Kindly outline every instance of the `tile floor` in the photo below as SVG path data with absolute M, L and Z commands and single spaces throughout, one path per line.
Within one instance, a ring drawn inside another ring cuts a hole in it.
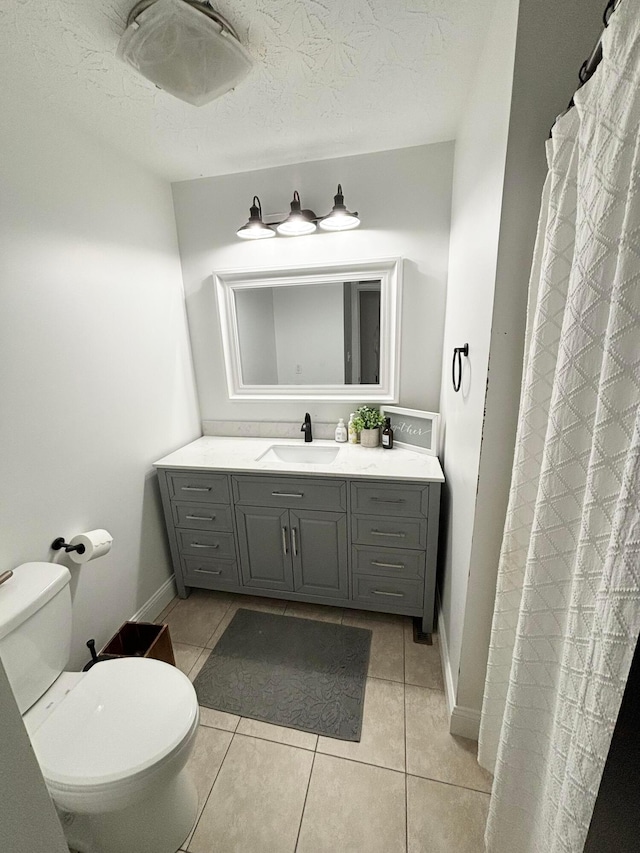
M 200 728 L 190 765 L 199 793 L 199 821 L 182 848 L 190 853 L 322 853 L 330 851 L 353 853 L 481 853 L 492 778 L 476 762 L 476 743 L 449 735 L 437 640 L 432 647 L 414 644 L 410 618 L 197 590 L 186 600 L 174 599 L 160 617 L 169 624 L 178 666 L 193 680 L 239 606 L 371 628 L 373 633 L 361 742 L 351 743 L 260 722 L 201 707 Z

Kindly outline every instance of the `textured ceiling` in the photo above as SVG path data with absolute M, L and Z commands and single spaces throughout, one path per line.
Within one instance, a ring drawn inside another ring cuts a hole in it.
M 202 108 L 192 107 L 159 90 L 115 57 L 115 50 L 134 0 L 0 0 L 0 72 L 3 86 L 9 86 L 30 100 L 39 99 L 171 180 L 216 175 L 298 162 L 435 142 L 453 138 L 495 0 L 220 0 L 213 5 L 232 22 L 256 63 L 249 77 L 230 93 Z

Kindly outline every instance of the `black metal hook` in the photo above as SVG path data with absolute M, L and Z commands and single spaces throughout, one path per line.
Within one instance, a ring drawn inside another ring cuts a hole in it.
M 74 546 L 69 544 L 65 542 L 64 537 L 57 537 L 53 542 L 51 546 L 52 549 L 57 551 L 58 550 L 64 549 L 66 553 L 76 551 L 80 554 L 82 554 L 86 551 L 84 544 L 79 544 Z
M 462 377 L 462 355 L 468 358 L 469 352 L 469 344 L 467 343 L 463 346 L 454 348 L 452 367 L 452 376 L 453 388 L 456 393 L 460 390 Z

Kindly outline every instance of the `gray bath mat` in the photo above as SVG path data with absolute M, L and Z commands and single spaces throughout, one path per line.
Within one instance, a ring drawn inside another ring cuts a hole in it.
M 218 710 L 279 725 L 350 741 L 360 741 L 366 679 L 372 631 L 331 623 L 239 609 L 194 681 L 194 685 L 200 704 Z

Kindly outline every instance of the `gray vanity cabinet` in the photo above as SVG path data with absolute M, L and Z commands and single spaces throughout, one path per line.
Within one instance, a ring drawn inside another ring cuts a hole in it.
M 346 513 L 305 510 L 294 511 L 290 510 L 291 536 L 291 550 L 293 566 L 295 591 L 302 594 L 347 601 L 349 597 L 347 529 Z
M 295 592 L 302 594 L 348 600 L 347 524 L 345 513 L 304 510 L 295 511 L 269 507 L 237 506 L 236 513 L 240 559 L 243 584 L 247 587 Z
M 273 590 L 294 591 L 293 572 L 290 553 L 289 511 L 270 507 L 236 507 L 236 514 L 242 577 L 244 586 Z
M 228 474 L 198 470 L 159 469 L 159 478 L 178 592 L 184 598 L 192 587 L 247 592 L 292 600 L 345 606 L 421 617 L 423 632 L 431 634 L 433 622 L 440 491 L 440 483 L 267 474 Z

